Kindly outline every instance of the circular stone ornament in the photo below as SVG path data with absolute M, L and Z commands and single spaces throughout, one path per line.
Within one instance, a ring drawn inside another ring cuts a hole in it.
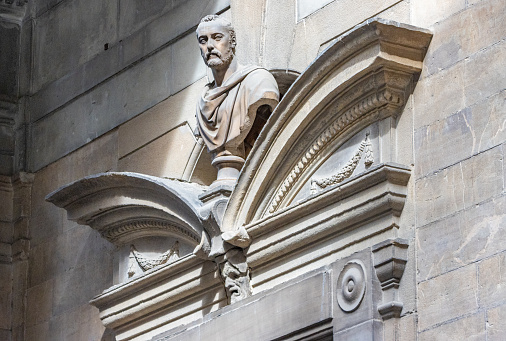
M 339 276 L 337 284 L 337 300 L 340 307 L 344 312 L 352 312 L 358 308 L 365 294 L 366 286 L 366 281 L 364 268 L 365 268 L 362 262 L 358 260 L 352 260 L 345 265 Z

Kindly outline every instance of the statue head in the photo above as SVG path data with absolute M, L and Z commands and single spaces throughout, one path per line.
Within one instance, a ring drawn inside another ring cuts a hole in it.
M 234 29 L 229 21 L 217 15 L 208 15 L 202 19 L 196 30 L 197 36 L 202 57 L 206 65 L 213 69 L 218 69 L 227 68 L 230 64 L 235 55 L 236 38 Z

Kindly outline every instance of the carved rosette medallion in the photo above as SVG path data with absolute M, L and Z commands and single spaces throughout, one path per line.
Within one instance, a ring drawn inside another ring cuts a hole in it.
M 366 280 L 364 266 L 359 260 L 352 260 L 345 265 L 339 276 L 337 284 L 337 300 L 340 307 L 344 312 L 350 313 L 357 309 L 364 297 L 366 288 Z

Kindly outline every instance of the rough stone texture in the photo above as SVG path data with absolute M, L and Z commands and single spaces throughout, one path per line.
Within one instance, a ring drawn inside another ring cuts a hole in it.
M 449 17 L 453 14 L 464 9 L 466 4 L 466 0 L 448 0 L 443 3 L 436 0 L 411 0 L 412 10 L 412 24 L 415 25 L 425 27 L 429 27 Z
M 34 28 L 34 36 L 35 42 L 34 55 L 35 59 L 32 92 L 36 92 L 46 84 L 59 78 L 70 72 L 73 68 L 86 62 L 104 50 L 104 44 L 116 41 L 117 23 L 117 16 L 119 1 L 108 1 L 94 0 L 85 2 L 79 1 L 66 1 L 37 17 Z M 79 26 L 79 30 L 73 29 Z
M 502 304 L 506 302 L 506 273 L 504 270 L 506 267 L 506 253 L 502 253 L 479 263 L 478 269 L 479 291 L 479 302 L 481 307 L 490 307 L 498 304 Z
M 418 229 L 418 280 L 424 280 L 447 272 L 493 255 L 503 250 L 506 240 L 506 231 L 504 227 L 506 220 L 506 197 L 502 197 L 474 206 L 464 211 Z M 496 299 L 501 296 L 494 296 L 489 299 Z
M 170 131 L 139 149 L 125 156 L 118 161 L 118 171 L 124 171 L 135 172 L 162 177 L 178 178 L 182 178 L 184 172 L 189 158 L 192 151 L 189 147 L 196 143 L 192 131 L 186 124 Z M 178 155 L 178 161 L 174 162 L 170 155 Z
M 502 175 L 503 171 L 503 157 L 502 146 L 498 146 L 440 171 L 416 181 L 417 209 L 416 217 L 418 226 L 422 226 L 477 204 L 501 194 L 504 188 Z M 427 154 L 427 161 L 432 163 L 436 160 L 445 160 L 434 153 L 431 158 Z M 473 186 L 468 186 L 469 182 L 473 182 Z
M 506 335 L 506 305 L 503 305 L 496 308 L 492 309 L 487 312 L 487 341 L 500 341 L 504 339 L 504 335 Z
M 478 308 L 478 303 L 477 299 L 478 291 L 476 265 L 472 264 L 444 274 L 424 282 L 419 283 L 417 290 L 419 324 L 418 329 L 422 331 L 441 323 L 454 319 L 461 316 L 475 312 Z M 455 289 L 458 282 L 458 290 Z
M 418 341 L 436 341 L 459 340 L 463 340 L 478 341 L 486 339 L 485 318 L 483 313 L 480 313 L 467 317 L 448 323 L 427 331 L 420 333 Z
M 118 129 L 118 156 L 121 158 L 144 146 L 149 143 L 185 122 L 186 119 L 192 130 L 196 127 L 195 116 L 193 112 L 188 112 L 195 109 L 195 104 L 204 86 L 207 82 L 206 78 L 202 78 L 196 83 L 161 102 L 136 117 L 121 125 Z

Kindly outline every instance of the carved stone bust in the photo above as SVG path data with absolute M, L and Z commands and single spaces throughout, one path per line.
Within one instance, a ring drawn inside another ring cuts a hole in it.
M 196 31 L 201 54 L 205 64 L 211 69 L 214 79 L 211 83 L 207 84 L 198 103 L 196 112 L 198 131 L 212 156 L 213 163 L 218 169 L 218 180 L 236 180 L 246 155 L 244 142 L 247 138 L 258 114 L 263 117 L 268 116 L 277 104 L 279 100 L 279 92 L 277 84 L 270 72 L 258 66 L 240 64 L 235 55 L 236 39 L 234 30 L 230 22 L 216 15 L 208 15 L 202 19 Z

